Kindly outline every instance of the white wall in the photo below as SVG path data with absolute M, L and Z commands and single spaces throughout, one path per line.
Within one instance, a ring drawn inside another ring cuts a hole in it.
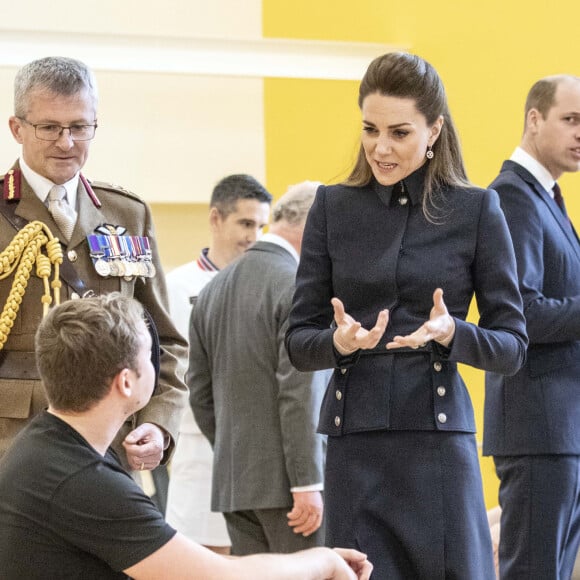
M 51 54 L 80 58 L 95 70 L 99 86 L 100 98 L 98 118 L 99 127 L 84 174 L 90 177 L 123 185 L 151 202 L 206 202 L 214 184 L 224 175 L 235 172 L 250 173 L 261 181 L 265 179 L 262 80 L 258 78 L 203 76 L 155 70 L 148 71 L 148 62 L 135 63 L 138 72 L 111 70 L 115 55 L 102 59 L 104 49 L 96 41 L 103 40 L 109 46 L 107 39 L 129 45 L 135 38 L 144 46 L 155 47 L 156 43 L 205 38 L 222 38 L 256 39 L 261 37 L 261 0 L 165 0 L 161 2 L 126 0 L 86 0 L 82 2 L 25 0 L 0 5 L 0 43 L 5 43 L 0 62 L 0 116 L 4 127 L 0 143 L 0 173 L 8 169 L 20 151 L 6 128 L 13 105 L 12 87 L 17 68 L 30 60 Z M 101 34 L 89 47 L 81 41 Z

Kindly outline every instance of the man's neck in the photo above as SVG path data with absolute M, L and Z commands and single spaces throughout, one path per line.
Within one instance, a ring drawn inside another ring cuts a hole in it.
M 538 157 L 531 152 L 529 148 L 523 147 L 520 145 L 513 153 L 510 159 L 525 168 L 540 184 L 547 192 L 550 192 L 554 184 L 555 178 L 553 174 L 539 161 Z
M 48 412 L 52 414 L 70 426 L 82 436 L 100 455 L 104 456 L 119 430 L 124 422 L 124 418 L 117 418 L 111 417 L 99 404 L 88 411 L 77 413 L 66 411 L 58 411 L 49 406 Z
M 226 267 L 231 261 L 229 253 L 220 250 L 220 248 L 216 246 L 210 246 L 208 250 L 207 256 L 212 263 L 220 270 Z

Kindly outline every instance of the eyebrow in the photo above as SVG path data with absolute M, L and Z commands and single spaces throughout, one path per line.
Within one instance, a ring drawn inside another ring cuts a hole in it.
M 78 119 L 70 122 L 69 125 L 88 125 L 97 123 L 96 119 L 93 121 L 89 121 L 85 119 Z M 62 126 L 62 122 L 53 120 L 47 120 L 43 121 L 40 121 L 34 124 L 49 125 L 58 125 Z
M 388 126 L 389 129 L 393 129 L 405 126 L 410 126 L 413 124 L 410 122 L 402 122 L 404 123 L 393 124 Z M 375 126 L 374 122 L 368 121 L 363 119 L 363 123 L 368 125 L 372 125 Z

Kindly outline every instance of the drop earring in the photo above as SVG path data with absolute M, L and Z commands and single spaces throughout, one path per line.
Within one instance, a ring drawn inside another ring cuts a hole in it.
M 433 150 L 432 152 L 432 148 L 429 144 L 428 147 L 426 154 L 426 158 L 430 160 L 433 159 L 434 155 Z

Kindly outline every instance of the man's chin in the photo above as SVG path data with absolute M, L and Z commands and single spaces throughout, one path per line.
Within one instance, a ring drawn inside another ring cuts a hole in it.
M 51 170 L 49 167 L 49 174 L 44 176 L 50 179 L 54 183 L 58 185 L 65 183 L 74 177 L 78 172 L 80 168 L 77 163 L 73 166 L 71 165 L 55 167 Z

